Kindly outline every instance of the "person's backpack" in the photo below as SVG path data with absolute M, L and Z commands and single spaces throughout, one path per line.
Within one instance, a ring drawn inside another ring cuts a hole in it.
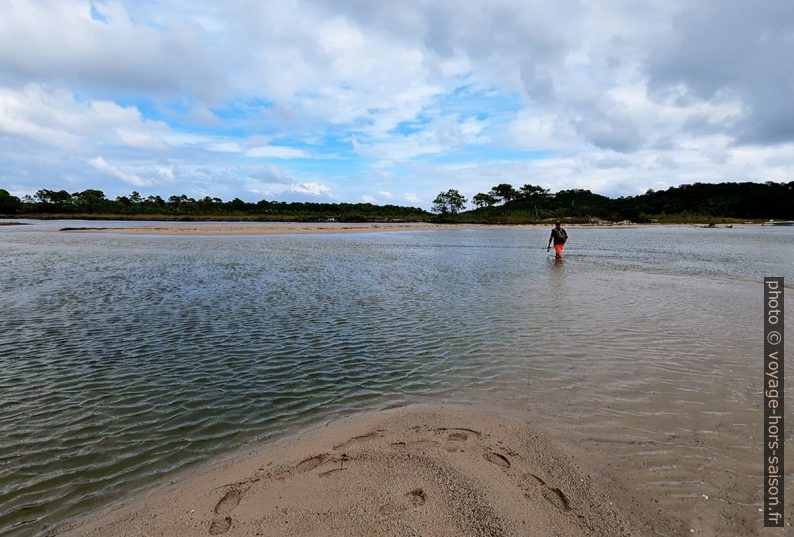
M 561 240 L 564 244 L 567 240 L 568 236 L 567 237 L 567 233 L 562 227 L 559 231 L 555 229 L 555 238 Z

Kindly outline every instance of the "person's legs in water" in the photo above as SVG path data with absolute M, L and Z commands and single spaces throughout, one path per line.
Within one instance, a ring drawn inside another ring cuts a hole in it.
M 556 257 L 561 257 L 561 254 L 564 247 L 564 244 L 555 244 L 554 246 Z

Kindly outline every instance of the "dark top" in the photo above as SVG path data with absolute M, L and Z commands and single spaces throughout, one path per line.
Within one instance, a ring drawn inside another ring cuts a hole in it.
M 554 227 L 551 231 L 551 236 L 555 245 L 560 244 L 564 244 L 568 238 L 567 233 L 563 228 L 558 229 Z

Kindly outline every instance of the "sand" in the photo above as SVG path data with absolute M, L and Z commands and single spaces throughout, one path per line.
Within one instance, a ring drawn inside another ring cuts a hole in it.
M 316 223 L 277 224 L 269 223 L 243 225 L 237 224 L 218 224 L 199 223 L 182 225 L 162 225 L 123 227 L 99 227 L 61 228 L 61 231 L 72 233 L 89 232 L 99 232 L 144 235 L 272 235 L 295 234 L 338 233 L 352 233 L 398 231 L 424 231 L 448 229 L 470 229 L 483 226 L 458 224 L 448 225 L 421 223 L 364 223 L 360 224 Z
M 298 234 L 354 233 L 405 231 L 469 230 L 474 229 L 492 229 L 496 227 L 552 229 L 553 224 L 443 224 L 421 223 L 332 223 L 253 223 L 248 225 L 204 222 L 186 224 L 144 225 L 125 227 L 61 227 L 59 231 L 70 233 L 79 233 L 92 232 L 143 235 L 275 235 Z M 645 226 L 641 224 L 610 224 L 567 224 L 566 229 L 572 229 L 594 227 L 631 228 Z
M 172 482 L 70 528 L 64 535 L 73 536 L 323 536 L 637 536 L 654 534 L 651 524 L 629 513 L 629 501 L 575 465 L 544 433 L 531 425 L 479 408 L 464 406 L 417 406 L 366 415 L 331 423 L 267 445 L 249 449 L 229 459 L 186 474 Z

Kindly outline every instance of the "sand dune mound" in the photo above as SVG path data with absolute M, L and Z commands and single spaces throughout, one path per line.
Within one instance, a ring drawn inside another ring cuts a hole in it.
M 524 424 L 469 407 L 423 406 L 367 415 L 307 432 L 195 473 L 76 528 L 73 535 L 110 536 L 116 535 L 337 536 L 522 536 L 643 535 L 639 526 L 620 513 L 600 487 L 571 464 L 543 434 Z

